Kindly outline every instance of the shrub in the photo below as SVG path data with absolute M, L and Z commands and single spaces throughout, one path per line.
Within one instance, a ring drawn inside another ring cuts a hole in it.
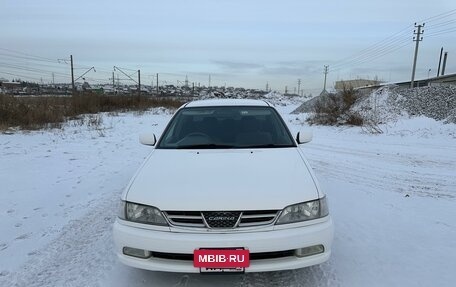
M 7 95 L 0 95 L 0 129 L 6 129 L 9 127 L 19 127 L 23 129 L 36 129 L 50 127 L 58 127 L 68 119 L 73 119 L 83 114 L 93 114 L 101 112 L 113 112 L 138 111 L 142 112 L 153 107 L 162 107 L 174 109 L 180 107 L 184 101 L 167 98 L 160 98 L 129 96 L 109 96 L 92 93 L 83 93 L 70 97 L 15 97 Z
M 363 125 L 363 118 L 357 113 L 351 112 L 351 108 L 359 97 L 357 93 L 351 88 L 344 87 L 344 88 L 341 92 L 334 94 L 327 94 L 320 96 L 320 99 L 314 105 L 312 114 L 307 120 L 310 124 L 333 125 L 340 125 L 344 124 L 353 125 Z

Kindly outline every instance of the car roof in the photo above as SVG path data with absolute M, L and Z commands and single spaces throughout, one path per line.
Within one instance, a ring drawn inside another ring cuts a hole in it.
M 209 99 L 207 100 L 199 100 L 190 102 L 184 106 L 187 107 L 198 107 L 219 106 L 273 106 L 267 102 L 263 100 L 245 99 Z

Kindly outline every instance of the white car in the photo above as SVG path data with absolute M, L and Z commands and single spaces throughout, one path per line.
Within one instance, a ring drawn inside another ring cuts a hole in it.
M 160 271 L 194 273 L 199 272 L 257 272 L 295 269 L 322 263 L 330 258 L 333 235 L 333 223 L 328 211 L 327 201 L 299 145 L 311 141 L 312 135 L 308 132 L 299 132 L 294 138 L 279 114 L 268 102 L 257 100 L 206 100 L 190 102 L 181 107 L 172 118 L 158 141 L 153 134 L 140 136 L 141 143 L 155 147 L 131 181 L 122 196 L 121 208 L 113 229 L 117 255 L 122 263 L 137 268 Z

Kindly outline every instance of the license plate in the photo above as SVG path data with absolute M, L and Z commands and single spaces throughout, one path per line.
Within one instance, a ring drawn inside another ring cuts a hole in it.
M 202 267 L 204 268 L 200 268 L 200 273 L 243 273 L 245 272 L 245 268 L 206 268 Z
M 194 250 L 194 258 L 193 262 L 195 267 L 200 268 L 201 273 L 233 272 L 244 272 L 246 267 L 250 266 L 249 254 L 248 250 L 236 248 L 237 249 L 200 249 Z

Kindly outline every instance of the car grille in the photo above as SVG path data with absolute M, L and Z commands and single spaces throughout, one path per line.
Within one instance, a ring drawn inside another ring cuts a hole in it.
M 256 260 L 269 259 L 283 258 L 286 257 L 295 256 L 295 250 L 288 250 L 284 251 L 267 252 L 255 253 L 250 253 L 248 258 L 252 261 Z M 164 259 L 175 260 L 193 261 L 193 254 L 175 253 L 168 253 L 158 252 L 152 251 L 152 257 Z
M 165 215 L 171 224 L 175 226 L 203 228 L 226 229 L 247 227 L 251 227 L 270 224 L 273 223 L 279 211 L 275 210 L 258 210 L 254 211 L 201 211 L 165 211 Z
M 232 228 L 236 226 L 238 222 L 241 212 L 221 211 L 222 212 L 216 211 L 213 211 L 209 212 L 202 212 L 202 214 L 207 226 L 211 228 Z

